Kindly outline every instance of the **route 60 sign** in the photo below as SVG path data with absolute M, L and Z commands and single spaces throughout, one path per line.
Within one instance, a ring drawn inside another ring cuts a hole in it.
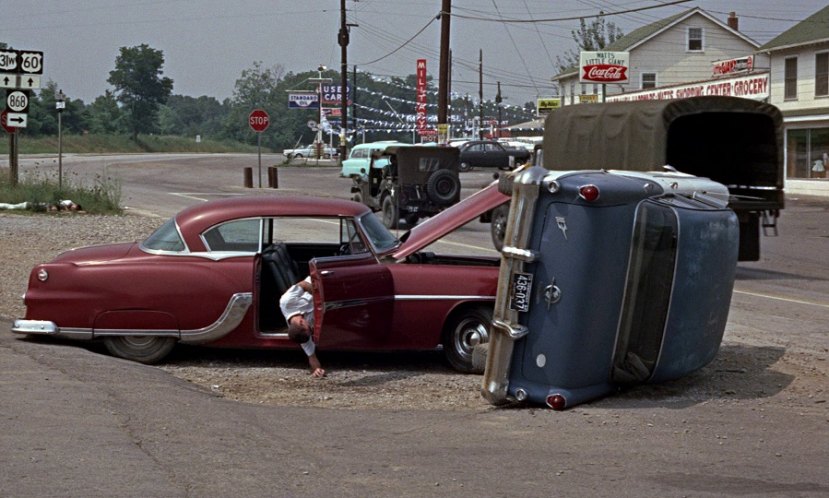
M 0 50 L 0 71 L 28 74 L 43 74 L 43 51 L 11 50 Z

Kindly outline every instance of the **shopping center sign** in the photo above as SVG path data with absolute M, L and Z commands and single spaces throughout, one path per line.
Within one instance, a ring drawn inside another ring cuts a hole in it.
M 770 86 L 769 73 L 756 73 L 746 76 L 731 78 L 722 78 L 680 85 L 662 87 L 641 91 L 612 95 L 605 98 L 605 102 L 651 100 L 664 100 L 703 96 L 730 96 L 746 98 L 756 100 L 764 100 L 770 97 Z

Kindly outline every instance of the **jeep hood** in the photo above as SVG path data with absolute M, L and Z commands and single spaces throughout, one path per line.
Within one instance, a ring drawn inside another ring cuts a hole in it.
M 510 196 L 504 195 L 498 191 L 498 182 L 495 181 L 485 188 L 475 193 L 456 204 L 444 210 L 408 231 L 401 237 L 402 243 L 391 255 L 396 260 L 402 259 L 420 250 L 458 228 L 487 212 L 510 200 Z

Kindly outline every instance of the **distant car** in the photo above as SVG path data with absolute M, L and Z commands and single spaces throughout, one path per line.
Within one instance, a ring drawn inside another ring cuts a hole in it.
M 68 251 L 32 269 L 24 299 L 27 316 L 14 322 L 12 333 L 101 340 L 112 355 L 144 363 L 160 362 L 178 342 L 229 348 L 297 348 L 287 337 L 287 326 L 276 302 L 287 287 L 310 275 L 315 289 L 315 338 L 321 350 L 442 350 L 450 365 L 463 372 L 472 370 L 472 347 L 487 340 L 500 261 L 497 257 L 453 256 L 424 251 L 427 246 L 506 199 L 496 189 L 482 190 L 397 238 L 366 205 L 333 198 L 256 196 L 210 201 L 184 209 L 141 242 L 93 246 Z
M 368 173 L 371 160 L 372 154 L 383 150 L 390 145 L 406 145 L 395 141 L 379 141 L 377 142 L 365 143 L 356 145 L 352 148 L 347 158 L 342 161 L 341 173 L 340 176 L 347 178 L 354 178 Z M 375 161 L 373 166 L 379 169 L 388 164 L 388 158 Z
M 468 171 L 475 167 L 491 167 L 503 170 L 508 170 L 530 159 L 532 153 L 524 147 L 518 148 L 508 147 L 497 141 L 490 140 L 476 141 L 469 141 L 459 146 L 460 154 L 460 171 Z
M 301 149 L 296 149 L 292 156 L 289 158 L 318 158 L 329 159 L 338 155 L 339 151 L 337 148 L 328 146 L 322 146 L 318 151 L 316 146 L 313 144 Z
M 300 147 L 289 149 L 284 149 L 282 153 L 285 158 L 290 160 L 291 159 L 296 156 L 297 152 L 303 152 L 303 153 L 307 150 L 308 146 L 298 146 Z

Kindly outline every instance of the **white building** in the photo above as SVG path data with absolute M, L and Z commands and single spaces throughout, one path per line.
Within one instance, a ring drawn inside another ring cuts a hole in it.
M 770 59 L 771 89 L 771 102 L 783 112 L 785 129 L 785 159 L 788 186 L 797 184 L 799 179 L 824 179 L 829 165 L 829 5 L 760 47 L 757 52 L 767 55 Z M 805 182 L 812 184 L 812 188 L 827 187 L 821 182 Z
M 628 82 L 621 84 L 609 84 L 604 87 L 605 97 L 711 79 L 713 62 L 734 59 L 756 52 L 759 44 L 739 31 L 737 17 L 732 13 L 726 22 L 722 22 L 701 9 L 694 8 L 681 13 L 655 22 L 635 30 L 602 49 L 609 52 L 629 52 Z M 579 68 L 574 67 L 561 73 L 553 78 L 559 85 L 563 105 L 602 101 L 600 85 L 579 83 Z

